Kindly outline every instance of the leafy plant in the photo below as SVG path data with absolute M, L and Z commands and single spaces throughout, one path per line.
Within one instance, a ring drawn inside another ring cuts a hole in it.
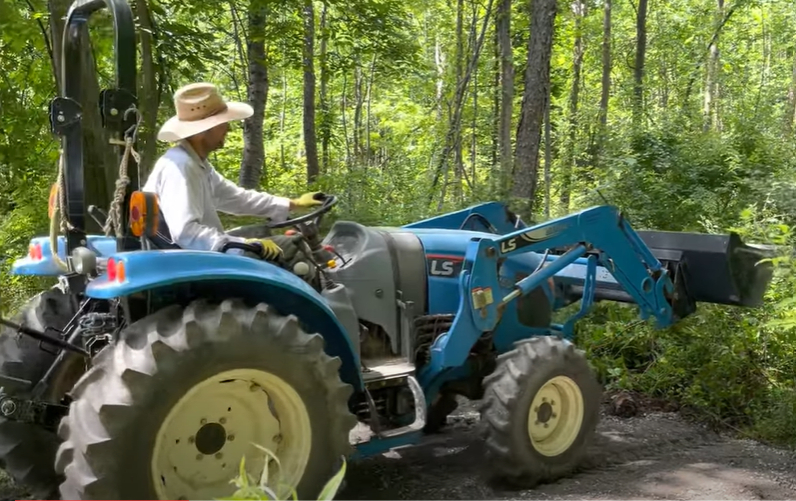
M 259 481 L 255 481 L 248 473 L 245 468 L 245 456 L 240 461 L 238 476 L 230 482 L 236 484 L 237 490 L 231 496 L 220 500 L 285 500 L 290 499 L 297 500 L 297 493 L 294 489 L 269 476 L 269 468 L 270 460 L 266 462 Z M 345 476 L 346 470 L 346 460 L 342 457 L 342 466 L 334 476 L 326 483 L 319 496 L 317 501 L 328 501 L 334 499 Z M 269 449 L 253 444 L 265 453 L 268 458 L 276 462 L 277 466 L 281 466 L 278 458 Z M 271 487 L 275 481 L 276 487 Z

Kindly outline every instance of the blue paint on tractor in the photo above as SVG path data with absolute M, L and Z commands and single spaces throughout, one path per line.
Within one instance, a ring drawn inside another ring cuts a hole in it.
M 435 339 L 429 351 L 430 361 L 416 373 L 427 406 L 431 405 L 447 381 L 463 381 L 480 370 L 470 358 L 471 349 L 484 334 L 489 332 L 497 355 L 512 350 L 516 341 L 546 335 L 572 336 L 574 322 L 588 312 L 598 291 L 620 291 L 639 306 L 642 318 L 654 317 L 658 327 L 667 327 L 681 318 L 674 314 L 673 304 L 689 299 L 675 296 L 672 269 L 664 267 L 614 206 L 599 206 L 530 227 L 508 212 L 504 203 L 490 202 L 413 223 L 399 228 L 418 237 L 426 259 L 426 305 L 416 305 L 415 315 L 455 315 L 450 328 Z M 204 281 L 250 283 L 259 301 L 267 302 L 285 314 L 295 314 L 309 329 L 324 335 L 328 354 L 341 357 L 341 378 L 361 393 L 364 388 L 360 359 L 348 333 L 322 295 L 295 274 L 263 261 L 220 253 L 177 250 L 144 251 L 116 253 L 116 239 L 89 235 L 87 244 L 102 258 L 112 257 L 115 266 L 124 265 L 125 273 L 112 279 L 105 273 L 88 284 L 86 296 L 98 299 L 110 299 Z M 556 310 L 569 303 L 562 291 L 581 286 L 581 309 L 562 324 L 530 326 L 520 321 L 520 298 L 539 288 L 549 304 L 541 307 Z M 48 237 L 32 239 L 32 245 L 41 245 L 42 259 L 22 258 L 13 265 L 14 274 L 57 276 L 60 272 L 50 256 Z M 378 437 L 357 446 L 353 458 L 366 457 L 419 441 L 422 431 L 409 430 L 400 436 Z M 65 260 L 65 241 L 59 236 L 59 255 Z
M 292 273 L 267 262 L 240 256 L 215 252 L 180 250 L 151 250 L 119 253 L 112 256 L 117 266 L 123 265 L 125 270 L 123 281 L 111 280 L 106 273 L 90 283 L 86 290 L 86 296 L 98 299 L 109 299 L 128 296 L 137 292 L 165 288 L 173 285 L 215 280 L 250 282 L 254 286 L 258 286 L 259 299 L 271 305 L 284 314 L 294 314 L 313 331 L 320 333 L 326 339 L 327 351 L 331 356 L 338 356 L 342 359 L 341 378 L 358 390 L 363 387 L 359 358 L 347 333 L 320 294 L 307 283 Z
M 11 266 L 11 274 L 29 276 L 47 276 L 56 277 L 63 273 L 52 256 L 50 237 L 37 237 L 30 240 L 29 247 L 41 247 L 41 259 L 35 258 L 29 255 L 16 260 Z M 97 253 L 98 257 L 106 257 L 113 254 L 117 251 L 117 242 L 115 238 L 98 235 L 87 235 L 87 242 L 86 247 Z M 66 261 L 66 239 L 62 236 L 57 236 L 57 254 L 62 261 Z
M 498 202 L 488 202 L 469 207 L 465 209 L 444 214 L 405 225 L 401 228 L 410 229 L 469 230 L 497 234 L 507 234 L 527 226 L 518 218 L 512 222 L 512 217 L 506 204 Z

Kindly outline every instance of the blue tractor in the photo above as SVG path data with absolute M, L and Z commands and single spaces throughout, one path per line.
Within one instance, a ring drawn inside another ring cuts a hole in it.
M 756 264 L 765 253 L 736 236 L 634 231 L 614 206 L 600 206 L 530 227 L 500 203 L 487 203 L 395 228 L 365 226 L 340 220 L 322 237 L 319 222 L 337 204 L 336 196 L 325 196 L 318 210 L 283 223 L 236 228 L 234 234 L 260 237 L 282 227 L 295 253 L 281 262 L 265 262 L 251 257 L 180 249 L 171 242 L 153 194 L 140 192 L 136 158 L 130 154 L 136 131 L 136 48 L 132 13 L 125 0 L 75 0 L 66 19 L 64 87 L 50 105 L 51 129 L 62 138 L 64 165 L 51 201 L 54 221 L 60 209 L 67 230 L 32 240 L 29 255 L 13 264 L 16 274 L 58 277 L 58 285 L 31 299 L 14 318 L 1 320 L 5 329 L 0 342 L 0 457 L 5 470 L 39 496 L 59 496 L 64 499 L 215 499 L 229 494 L 242 457 L 255 478 L 268 462 L 272 478 L 297 489 L 300 499 L 313 499 L 345 458 L 365 457 L 419 442 L 424 434 L 441 429 L 460 397 L 482 401 L 481 419 L 488 458 L 483 462 L 495 476 L 526 487 L 569 475 L 580 463 L 598 421 L 602 390 L 582 352 L 572 344 L 573 325 L 598 299 L 636 304 L 641 315 L 664 329 L 695 311 L 697 301 L 749 307 L 760 303 L 771 277 L 771 267 Z M 92 13 L 108 7 L 115 27 L 116 88 L 103 90 L 101 111 L 105 127 L 114 134 L 128 183 L 108 215 L 85 205 L 79 76 L 69 73 L 79 56 L 78 43 Z M 115 236 L 85 234 L 86 212 L 103 226 L 109 217 L 118 221 Z M 554 323 L 553 312 L 580 300 L 580 309 L 563 324 Z

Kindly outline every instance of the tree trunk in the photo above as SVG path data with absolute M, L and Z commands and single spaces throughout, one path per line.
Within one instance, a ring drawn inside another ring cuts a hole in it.
M 362 70 L 359 59 L 357 56 L 354 71 L 354 102 L 353 133 L 353 153 L 356 165 L 361 165 L 363 156 L 361 140 L 362 138 L 362 111 L 364 98 L 362 89 L 363 82 Z
M 724 17 L 724 0 L 717 0 L 717 8 L 714 18 L 714 23 L 716 27 L 716 35 L 711 41 L 709 48 L 703 110 L 704 116 L 704 130 L 714 129 L 720 130 L 718 111 L 718 81 L 720 69 L 718 44 L 719 38 L 718 34 Z
M 377 57 L 375 53 L 372 57 L 366 89 L 366 103 L 365 134 L 365 156 L 367 165 L 374 163 L 374 156 L 372 151 L 370 138 L 371 134 L 371 125 L 372 109 L 371 111 L 373 85 L 375 76 L 375 72 Z
M 796 49 L 795 47 L 793 55 L 791 83 L 789 89 L 787 99 L 787 106 L 785 111 L 784 124 L 784 130 L 787 135 L 791 135 L 793 132 L 793 128 L 794 120 L 796 120 Z
M 263 124 L 269 84 L 266 64 L 265 43 L 265 29 L 266 17 L 265 8 L 255 0 L 251 2 L 248 13 L 248 30 L 247 51 L 248 69 L 247 98 L 253 110 L 252 116 L 244 120 L 243 129 L 244 148 L 239 177 L 239 186 L 249 189 L 253 189 L 259 186 L 265 162 Z
M 602 68 L 601 95 L 598 114 L 599 122 L 597 139 L 591 164 L 593 168 L 597 166 L 601 160 L 602 155 L 607 137 L 607 121 L 611 82 L 610 76 L 611 70 L 611 4 L 612 0 L 605 0 L 604 9 L 602 51 Z
M 452 111 L 442 153 L 441 154 L 438 166 L 434 173 L 431 185 L 429 204 L 433 199 L 441 176 L 447 180 L 448 170 L 448 157 L 457 144 L 454 139 L 459 132 L 461 121 L 465 92 L 479 59 L 485 34 L 492 12 L 493 0 L 489 0 L 479 36 L 475 42 L 476 46 L 473 52 L 472 58 L 468 60 L 468 64 L 461 81 L 457 85 L 453 101 Z M 441 191 L 443 195 L 437 208 L 441 209 L 444 200 L 445 186 L 443 186 Z
M 445 58 L 439 38 L 440 37 L 436 37 L 435 42 L 435 65 L 437 74 L 436 91 L 436 116 L 438 124 L 442 120 L 443 104 L 444 77 L 445 69 Z
M 500 112 L 498 138 L 500 157 L 500 194 L 502 198 L 508 195 L 509 182 L 511 178 L 512 164 L 512 157 L 511 140 L 514 92 L 514 73 L 510 27 L 512 0 L 500 0 L 497 11 L 496 28 L 500 61 Z
M 321 36 L 319 61 L 320 65 L 320 102 L 321 120 L 320 129 L 321 141 L 322 173 L 329 173 L 330 153 L 329 147 L 331 136 L 331 124 L 330 107 L 328 95 L 328 87 L 330 76 L 328 61 L 328 42 L 330 34 L 327 17 L 328 3 L 324 0 L 320 23 Z
M 315 127 L 315 86 L 314 59 L 314 9 L 312 0 L 304 0 L 304 35 L 303 54 L 304 82 L 303 105 L 303 129 L 307 163 L 307 179 L 308 185 L 314 184 L 319 174 L 319 167 L 317 151 Z
M 545 105 L 544 128 L 545 139 L 544 142 L 544 164 L 545 202 L 544 213 L 545 219 L 550 219 L 550 214 L 551 188 L 552 184 L 551 169 L 552 155 L 551 134 L 550 111 L 550 99 L 548 98 Z
M 633 115 L 633 122 L 636 126 L 640 124 L 641 116 L 643 112 L 643 80 L 646 49 L 646 29 L 647 7 L 648 0 L 639 0 L 637 9 L 636 28 L 636 48 L 634 72 L 634 90 Z
M 48 0 L 50 36 L 52 43 L 52 61 L 57 92 L 60 96 L 62 72 L 61 68 L 62 42 L 62 37 L 65 19 L 68 8 L 71 3 L 69 0 Z
M 138 98 L 140 111 L 142 115 L 142 126 L 138 131 L 141 155 L 141 160 L 138 166 L 141 180 L 143 185 L 156 159 L 157 147 L 156 135 L 157 129 L 157 113 L 161 99 L 157 79 L 158 73 L 154 60 L 155 54 L 152 19 L 147 0 L 136 0 L 136 8 L 138 21 L 142 29 L 139 32 L 142 58 Z
M 462 84 L 463 74 L 464 47 L 463 34 L 463 14 L 464 4 L 463 0 L 457 0 L 456 17 L 456 48 L 455 71 L 455 79 L 457 88 Z M 454 152 L 454 199 L 457 203 L 461 203 L 462 197 L 462 177 L 463 167 L 461 126 L 453 128 Z
M 566 157 L 562 166 L 562 175 L 560 200 L 564 213 L 569 211 L 573 173 L 575 157 L 578 121 L 577 117 L 579 102 L 580 79 L 584 50 L 582 32 L 582 22 L 585 15 L 586 5 L 580 0 L 575 0 L 572 5 L 575 17 L 575 33 L 573 53 L 573 76 L 569 102 L 568 133 L 568 144 Z
M 471 158 L 470 173 L 470 178 L 473 190 L 476 186 L 476 171 L 477 149 L 477 135 L 478 103 L 478 65 L 475 65 L 471 89 L 473 99 L 473 103 L 471 123 L 471 137 L 470 154 Z M 470 35 L 471 50 L 475 50 L 475 41 L 477 34 L 477 23 L 478 5 L 474 0 L 472 3 L 472 17 Z
M 284 139 L 285 135 L 286 107 L 287 109 L 287 73 L 284 67 L 282 69 L 282 105 L 280 113 L 280 167 L 282 171 L 286 171 L 287 167 L 285 149 L 285 143 Z
M 490 191 L 497 194 L 500 199 L 505 198 L 503 189 L 505 176 L 501 173 L 501 167 L 498 154 L 499 150 L 501 113 L 501 100 L 502 96 L 501 81 L 501 56 L 499 40 L 499 34 L 497 28 L 494 31 L 493 47 L 492 88 L 492 113 L 491 117 L 492 121 L 490 161 L 490 168 L 489 183 Z
M 539 150 L 544 111 L 550 96 L 550 63 L 552 48 L 554 26 L 557 8 L 557 0 L 534 0 L 531 9 L 531 22 L 524 90 L 520 120 L 517 131 L 514 165 L 512 196 L 526 200 L 524 209 L 529 217 L 532 212 L 537 186 Z

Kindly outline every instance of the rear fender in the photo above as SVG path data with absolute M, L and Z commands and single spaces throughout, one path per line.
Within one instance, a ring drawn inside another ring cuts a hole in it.
M 510 212 L 506 204 L 498 202 L 489 202 L 469 207 L 465 209 L 440 215 L 403 226 L 408 229 L 417 228 L 424 228 L 479 231 L 495 234 L 506 234 L 527 227 L 525 223 L 515 215 Z
M 323 297 L 308 284 L 294 274 L 266 262 L 246 257 L 215 252 L 182 250 L 153 250 L 116 253 L 112 258 L 117 268 L 124 266 L 124 273 L 116 273 L 115 280 L 110 280 L 106 273 L 87 285 L 86 296 L 99 299 L 108 299 L 127 296 L 140 292 L 167 288 L 183 284 L 211 285 L 214 293 L 222 295 L 244 290 L 248 298 L 267 303 L 285 315 L 294 314 L 312 332 L 317 332 L 324 337 L 328 355 L 340 357 L 342 364 L 340 369 L 341 379 L 361 391 L 363 384 L 359 370 L 360 361 L 347 332 Z
M 63 274 L 63 270 L 58 265 L 52 255 L 50 241 L 50 237 L 34 237 L 30 242 L 28 255 L 13 262 L 11 269 L 11 275 L 38 276 L 59 276 Z M 98 235 L 87 235 L 86 247 L 95 252 L 100 257 L 107 257 L 117 252 L 117 243 L 115 238 Z M 66 261 L 66 239 L 62 236 L 57 236 L 57 254 L 61 260 Z

